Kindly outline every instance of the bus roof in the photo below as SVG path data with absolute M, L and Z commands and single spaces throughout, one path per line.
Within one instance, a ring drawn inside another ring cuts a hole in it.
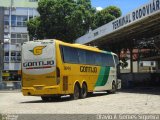
M 42 42 L 49 42 L 47 43 L 52 42 L 53 42 L 53 41 L 61 45 L 66 45 L 67 46 L 74 47 L 82 49 L 91 50 L 92 51 L 106 53 L 114 55 L 117 55 L 115 53 L 101 50 L 99 48 L 91 46 L 81 45 L 83 44 L 72 43 L 68 43 L 55 39 L 47 39 L 43 40 L 38 40 L 26 42 L 23 44 L 29 43 Z

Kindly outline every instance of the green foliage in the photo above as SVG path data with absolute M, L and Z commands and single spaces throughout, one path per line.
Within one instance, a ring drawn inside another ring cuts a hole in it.
M 32 39 L 37 33 L 37 38 L 39 39 L 43 37 L 44 38 L 54 38 L 62 40 L 64 40 L 67 42 L 74 42 L 72 41 L 86 33 L 89 29 L 92 22 L 92 18 L 94 13 L 94 9 L 91 7 L 91 3 L 90 0 L 76 0 L 78 1 L 70 0 L 40 0 L 40 1 L 38 4 L 38 12 L 40 13 L 40 17 L 32 20 L 28 22 L 28 30 L 31 37 Z M 37 30 L 36 28 L 43 31 L 43 33 L 39 31 L 35 31 Z
M 116 8 L 116 10 L 113 6 L 96 13 L 96 11 L 91 5 L 91 1 L 89 0 L 40 0 L 38 4 L 38 8 L 37 9 L 40 15 L 41 16 L 30 20 L 27 24 L 30 37 L 30 39 L 32 39 L 36 37 L 38 39 L 48 38 L 49 39 L 53 38 L 63 40 L 66 42 L 72 42 L 79 37 L 87 33 L 88 32 L 90 28 L 96 28 L 114 19 L 121 14 L 116 12 L 120 9 Z
M 35 17 L 35 18 L 30 20 L 30 21 L 27 22 L 28 29 L 30 37 L 30 39 L 36 39 L 38 36 L 39 39 L 43 38 L 43 30 L 41 24 L 40 18 L 39 17 Z
M 120 17 L 122 13 L 120 9 L 115 6 L 110 6 L 106 8 L 103 10 L 108 11 L 108 13 L 116 18 Z
M 110 22 L 111 21 L 121 16 L 121 10 L 118 8 L 114 6 L 110 6 L 102 10 L 97 12 L 94 17 L 94 21 L 92 27 L 92 29 L 98 28 L 99 27 Z

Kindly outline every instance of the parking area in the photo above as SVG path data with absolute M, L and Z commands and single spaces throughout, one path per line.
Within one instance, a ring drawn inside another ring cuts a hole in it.
M 11 92 L 4 91 L 0 91 L 0 113 L 5 114 L 104 114 L 108 113 L 133 114 L 131 113 L 138 114 L 160 114 L 160 89 L 154 88 L 138 88 L 140 89 L 128 90 L 122 90 L 118 92 L 115 94 L 99 93 L 95 93 L 95 94 L 85 99 L 74 100 L 70 100 L 70 98 L 66 97 L 63 98 L 59 100 L 57 100 L 50 102 L 43 102 L 40 97 L 28 96 L 23 96 L 21 92 L 17 91 Z

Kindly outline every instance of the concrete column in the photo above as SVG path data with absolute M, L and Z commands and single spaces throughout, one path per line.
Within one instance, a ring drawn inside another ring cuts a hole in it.
M 4 35 L 4 8 L 2 7 L 0 7 L 0 39 L 1 43 L 3 43 Z
M 137 67 L 137 72 L 139 73 L 140 72 L 139 69 L 140 57 L 140 48 L 138 48 L 138 54 Z
M 133 48 L 129 48 L 130 54 L 130 73 L 133 73 Z
M 0 67 L 0 85 L 2 81 L 2 74 L 4 64 L 3 66 L 4 63 L 3 62 L 4 57 L 3 56 L 3 46 L 2 48 L 3 44 L 1 42 L 0 45 L 0 51 L 1 49 L 0 56 L 0 62 L 1 66 Z
M 3 46 L 4 38 L 4 8 L 2 7 L 0 7 L 0 65 L 1 63 L 0 68 L 0 84 L 1 86 L 2 78 L 2 74 L 4 63 L 3 62 L 4 56 L 3 58 L 4 54 Z
M 121 49 L 118 49 L 117 52 L 117 54 L 120 61 L 120 57 Z M 119 69 L 119 75 L 121 72 L 120 65 L 118 69 Z
M 156 72 L 160 72 L 159 66 L 160 66 L 159 63 L 160 65 L 160 62 L 156 61 Z

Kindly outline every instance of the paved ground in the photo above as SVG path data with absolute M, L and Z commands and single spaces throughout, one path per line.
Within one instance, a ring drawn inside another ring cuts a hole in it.
M 4 92 L 0 91 L 0 113 L 7 114 L 7 113 L 12 114 L 23 114 L 21 113 L 28 114 L 58 114 L 58 113 L 62 114 L 66 113 L 73 114 L 96 114 L 115 113 L 119 113 L 124 114 L 122 113 L 127 113 L 132 114 L 130 113 L 145 114 L 152 114 L 150 113 L 160 114 L 160 92 L 159 90 L 151 89 L 139 89 L 137 90 L 133 90 L 117 92 L 117 94 L 113 94 L 107 95 L 106 93 L 100 94 L 96 94 L 85 99 L 73 100 L 73 101 L 68 98 L 64 98 L 60 100 L 56 101 L 48 102 L 43 102 L 40 97 L 24 96 L 19 92 Z

